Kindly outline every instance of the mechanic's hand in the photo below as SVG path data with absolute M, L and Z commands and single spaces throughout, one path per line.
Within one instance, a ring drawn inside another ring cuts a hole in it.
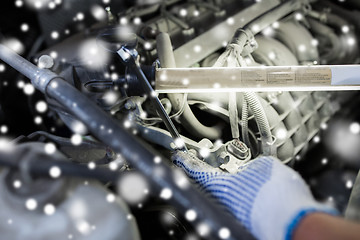
M 209 192 L 223 205 L 257 238 L 262 240 L 267 239 L 274 240 L 287 239 L 291 239 L 292 235 L 300 220 L 309 213 L 314 212 L 324 212 L 332 214 L 337 214 L 336 210 L 315 201 L 308 187 L 299 174 L 292 169 L 282 164 L 279 160 L 272 157 L 260 157 L 246 164 L 240 168 L 237 174 L 231 174 L 223 172 L 219 169 L 214 168 L 200 160 L 190 153 L 186 153 L 179 151 L 172 156 L 174 163 L 185 170 L 188 176 L 194 179 L 207 192 Z

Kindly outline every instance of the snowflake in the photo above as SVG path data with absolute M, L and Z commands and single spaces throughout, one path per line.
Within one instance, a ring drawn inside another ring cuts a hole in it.
M 29 25 L 27 23 L 23 23 L 23 25 L 22 23 L 20 27 L 21 31 L 26 32 L 29 30 Z
M 218 233 L 219 237 L 222 239 L 227 239 L 229 238 L 231 234 L 229 229 L 224 227 L 225 228 L 221 228 Z
M 8 38 L 4 41 L 3 42 L 4 45 L 9 48 L 15 52 L 19 54 L 22 54 L 24 52 L 25 48 L 23 44 L 19 39 L 11 37 L 12 38 Z
M 234 25 L 235 21 L 233 17 L 231 17 L 226 20 L 227 24 L 232 25 Z
M 53 31 L 52 33 L 51 31 L 51 38 L 54 39 L 58 39 L 59 37 L 59 33 L 57 31 Z
M 55 213 L 56 209 L 54 205 L 52 204 L 46 204 L 44 207 L 44 213 L 47 215 L 53 215 Z
M 80 145 L 82 142 L 82 136 L 79 134 L 73 134 L 71 138 L 71 143 L 74 145 Z
M 57 178 L 60 177 L 61 173 L 61 169 L 59 167 L 55 166 L 54 166 L 52 167 L 51 167 L 49 171 L 49 175 L 53 178 Z
M 194 221 L 196 219 L 197 215 L 195 210 L 191 209 L 187 210 L 185 214 L 185 218 L 189 221 Z
M 199 154 L 204 158 L 206 158 L 210 156 L 210 150 L 207 148 L 202 148 L 199 150 Z
M 185 9 L 180 9 L 179 14 L 179 15 L 183 17 L 187 16 L 187 10 Z
M 319 136 L 315 136 L 313 139 L 313 140 L 315 143 L 319 143 L 320 141 L 320 137 Z
M 197 231 L 200 236 L 205 237 L 209 235 L 210 231 L 210 226 L 209 228 L 208 224 L 204 223 L 200 223 L 196 228 Z
M 30 198 L 26 200 L 25 205 L 27 209 L 31 211 L 36 209 L 38 204 L 36 200 L 32 198 Z
M 88 168 L 92 170 L 96 168 L 96 164 L 93 162 L 89 162 L 88 164 Z
M 47 154 L 51 154 L 55 153 L 56 149 L 56 147 L 54 143 L 46 143 L 44 147 L 45 151 Z
M 356 122 L 352 123 L 351 123 L 349 127 L 350 132 L 353 134 L 359 134 L 360 132 L 360 124 Z
M 160 198 L 167 200 L 171 198 L 172 196 L 172 190 L 168 188 L 164 188 L 160 193 Z
M 353 186 L 353 181 L 349 180 L 347 180 L 345 184 L 346 188 L 351 189 Z
M 37 102 L 35 107 L 38 112 L 40 113 L 44 113 L 47 109 L 47 103 L 43 101 L 39 101 Z
M 139 17 L 135 17 L 133 20 L 134 24 L 137 25 L 141 24 L 141 19 Z
M 22 186 L 22 182 L 19 180 L 14 180 L 13 185 L 13 187 L 18 189 L 19 188 Z
M 22 7 L 23 5 L 23 1 L 19 0 L 16 0 L 15 2 L 15 6 L 18 7 Z
M 143 201 L 145 198 L 147 194 L 145 194 L 147 188 L 148 190 L 148 185 L 146 180 L 143 176 L 138 173 L 130 173 L 121 178 L 118 184 L 118 188 L 120 196 L 126 201 L 131 204 L 135 204 Z
M 79 221 L 76 225 L 77 230 L 82 234 L 85 235 L 89 234 L 91 230 L 90 225 L 87 221 L 83 220 L 81 221 Z
M 161 157 L 157 156 L 155 157 L 154 158 L 154 163 L 159 164 L 161 161 Z
M 40 116 L 36 116 L 34 119 L 35 124 L 37 124 L 38 125 L 42 123 L 42 118 Z
M 116 198 L 114 194 L 110 193 L 108 194 L 107 194 L 106 198 L 107 202 L 111 203 L 115 201 Z
M 76 18 L 79 22 L 80 21 L 84 20 L 85 17 L 83 13 L 81 12 L 80 12 L 76 14 Z
M 199 45 L 195 45 L 193 50 L 194 50 L 195 53 L 200 53 L 202 51 L 202 47 Z
M 4 134 L 6 134 L 8 131 L 8 127 L 6 125 L 2 125 L 0 128 L 0 132 Z
M 345 25 L 344 26 L 343 25 L 341 29 L 343 33 L 348 33 L 350 30 L 349 26 Z
M 287 130 L 283 128 L 281 128 L 277 130 L 275 134 L 275 135 L 278 139 L 282 140 L 286 139 L 287 135 Z

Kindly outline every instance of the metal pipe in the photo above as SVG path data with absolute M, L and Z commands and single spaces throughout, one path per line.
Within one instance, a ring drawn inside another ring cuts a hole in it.
M 276 156 L 275 153 L 276 147 L 274 143 L 270 129 L 269 122 L 266 115 L 263 107 L 260 102 L 256 93 L 252 92 L 244 92 L 244 96 L 246 101 L 247 102 L 249 107 L 252 111 L 254 116 L 261 136 L 262 148 L 262 153 L 265 155 L 271 155 Z
M 26 77 L 30 79 L 32 82 L 40 91 L 45 92 L 45 89 L 49 81 L 58 76 L 49 70 L 39 68 L 25 59 L 8 48 L 0 43 L 0 58 L 9 65 L 11 66 L 21 73 Z
M 250 30 L 253 35 L 255 35 L 260 32 L 273 23 L 278 20 L 284 17 L 290 13 L 299 9 L 305 4 L 309 3 L 308 2 L 307 0 L 287 0 L 269 10 L 260 16 L 254 19 L 243 27 L 244 30 Z
M 97 138 L 109 146 L 116 152 L 121 153 L 133 167 L 140 171 L 149 182 L 153 188 L 152 193 L 159 194 L 165 189 L 172 193 L 169 200 L 182 214 L 192 208 L 197 214 L 197 219 L 191 223 L 195 226 L 199 224 L 206 224 L 209 228 L 210 232 L 208 237 L 212 239 L 220 239 L 218 232 L 224 227 L 230 229 L 231 235 L 228 239 L 255 239 L 240 223 L 236 221 L 217 206 L 202 195 L 197 188 L 191 185 L 184 188 L 176 182 L 175 176 L 177 175 L 173 168 L 164 163 L 155 163 L 154 158 L 160 156 L 157 152 L 149 146 L 124 129 L 112 118 L 88 98 L 63 79 L 53 74 L 44 74 L 45 89 L 42 82 L 35 81 L 37 73 L 40 69 L 0 44 L 0 59 L 7 63 L 11 63 L 13 67 L 19 71 L 26 73 L 36 87 L 41 90 L 50 97 L 57 101 L 87 126 L 88 130 Z
M 221 132 L 217 129 L 212 127 L 208 127 L 199 122 L 193 113 L 187 101 L 181 93 L 175 93 L 171 94 L 168 94 L 168 97 L 171 102 L 172 106 L 174 107 L 175 111 L 179 111 L 183 106 L 183 114 L 179 117 L 181 117 L 182 122 L 189 131 L 198 137 L 213 139 L 217 139 L 221 137 Z M 176 68 L 175 58 L 173 53 L 171 41 L 169 35 L 166 33 L 160 33 L 157 37 L 157 50 L 160 62 L 162 67 L 169 68 Z
M 276 21 L 284 17 L 290 13 L 301 8 L 301 6 L 307 3 L 307 0 L 287 0 L 274 7 L 267 11 L 263 14 L 257 17 L 241 28 L 237 29 L 232 39 L 231 43 L 235 43 L 239 45 L 241 50 L 244 50 L 245 44 L 244 37 L 246 40 L 259 33 L 267 27 Z

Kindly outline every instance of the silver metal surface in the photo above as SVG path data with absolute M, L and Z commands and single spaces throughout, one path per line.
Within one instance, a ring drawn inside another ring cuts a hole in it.
M 320 66 L 275 66 L 277 67 L 270 66 L 231 68 L 181 68 L 157 69 L 156 74 L 156 91 L 160 93 L 183 92 L 217 92 L 250 91 L 264 92 L 269 91 L 325 91 L 348 90 L 360 90 L 360 65 L 322 65 Z
M 133 69 L 142 85 L 145 92 L 149 97 L 150 100 L 153 104 L 159 117 L 161 118 L 174 140 L 179 143 L 183 142 L 178 140 L 182 139 L 181 138 L 174 124 L 167 113 L 159 99 L 156 92 L 153 89 L 139 65 L 136 62 L 136 58 L 137 54 L 135 50 L 133 50 L 133 53 L 129 50 L 123 47 L 117 52 L 124 62 L 129 62 L 129 67 Z M 182 144 L 178 146 L 178 150 L 179 149 L 187 151 L 186 145 Z
M 0 43 L 0 59 L 11 66 L 18 71 L 31 80 L 32 84 L 40 91 L 45 92 L 46 88 L 49 83 L 53 78 L 57 77 L 57 75 L 51 71 L 47 69 L 42 69 L 36 66 L 19 55 L 4 45 Z
M 267 0 L 254 4 L 233 16 L 226 21 L 223 22 L 212 28 L 198 37 L 188 42 L 175 50 L 174 53 L 177 67 L 188 67 L 200 61 L 212 53 L 227 45 L 227 44 L 231 39 L 235 31 L 240 27 L 242 27 L 248 23 L 256 17 L 261 15 L 272 8 L 281 2 L 277 0 Z

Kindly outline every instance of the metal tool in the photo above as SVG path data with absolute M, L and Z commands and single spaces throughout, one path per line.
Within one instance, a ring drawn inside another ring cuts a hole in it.
M 187 149 L 179 134 L 177 130 L 157 96 L 157 94 L 150 84 L 142 70 L 137 60 L 138 52 L 134 49 L 129 49 L 123 46 L 117 51 L 117 52 L 120 57 L 125 65 L 135 72 L 137 77 L 141 83 L 146 93 L 152 102 L 156 109 L 156 111 L 159 116 L 163 121 L 166 127 L 170 133 L 173 138 L 175 142 L 176 147 L 180 150 L 187 151 Z

